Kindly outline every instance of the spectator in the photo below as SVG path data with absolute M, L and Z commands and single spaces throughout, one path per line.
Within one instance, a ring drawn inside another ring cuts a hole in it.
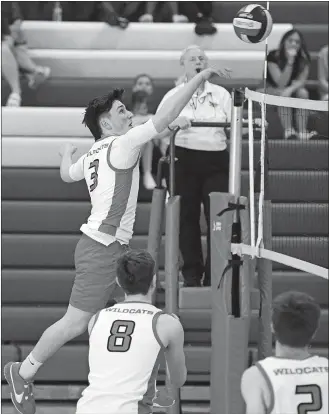
M 210 204 L 209 193 L 218 191 L 223 192 L 228 192 L 229 156 L 227 149 L 226 136 L 223 128 L 192 128 L 187 131 L 179 131 L 176 138 L 176 155 L 178 159 L 175 165 L 176 171 L 175 179 L 176 193 L 181 196 L 180 227 L 180 249 L 184 263 L 182 269 L 185 286 L 201 286 L 201 281 L 204 273 L 203 286 L 210 285 Z M 231 120 L 231 97 L 227 90 L 220 86 L 205 82 L 194 95 L 189 103 L 183 110 L 180 115 L 193 120 L 197 120 L 225 122 Z M 183 82 L 167 93 L 162 100 L 158 109 L 162 106 L 164 102 L 188 81 L 208 65 L 208 58 L 199 46 L 188 46 L 181 55 L 180 62 L 184 69 Z M 207 233 L 208 251 L 206 265 L 202 256 L 200 222 L 201 203 L 203 203 L 208 229 Z
M 163 5 L 168 7 L 171 18 L 174 23 L 184 23 L 188 22 L 188 18 L 184 15 L 179 14 L 178 7 L 178 2 L 161 2 L 158 1 L 154 2 L 146 2 L 146 6 L 145 13 L 139 19 L 140 22 L 148 23 L 152 23 L 155 19 L 154 17 L 156 9 L 157 9 L 159 5 L 163 6 Z M 161 22 L 165 19 L 160 19 Z
M 99 2 L 100 18 L 100 20 L 105 22 L 112 26 L 118 26 L 123 29 L 127 28 L 128 24 L 129 24 L 129 20 L 124 17 L 122 17 L 116 12 L 114 7 L 113 6 L 113 2 L 108 1 L 106 2 Z
M 321 100 L 328 100 L 328 45 L 326 45 L 320 50 L 318 58 L 318 76 L 320 95 Z
M 149 109 L 149 103 L 154 91 L 153 80 L 148 74 L 140 74 L 135 78 L 132 90 L 133 90 L 132 101 L 132 111 L 134 115 L 134 124 L 139 125 L 145 122 L 153 115 Z M 152 164 L 153 158 L 154 142 L 150 141 L 145 146 L 142 157 L 143 177 L 143 182 L 145 189 L 152 190 L 155 188 L 156 184 L 152 175 Z
M 36 65 L 30 57 L 28 52 L 27 43 L 22 28 L 22 18 L 18 2 L 4 2 L 2 6 L 1 16 L 2 24 L 1 30 L 2 52 L 2 74 L 10 86 L 11 92 L 7 101 L 7 106 L 20 106 L 21 102 L 21 92 L 19 76 L 19 69 L 23 72 L 28 80 L 28 87 L 35 88 L 50 76 L 50 68 Z
M 216 27 L 213 24 L 212 16 L 213 10 L 213 6 L 212 2 L 204 1 L 196 2 L 179 2 L 179 9 L 182 14 L 187 16 L 189 21 L 196 23 L 195 30 L 196 35 L 214 35 L 217 31 Z
M 284 34 L 280 42 L 279 49 L 271 51 L 267 57 L 268 65 L 267 80 L 268 86 L 267 93 L 287 97 L 295 97 L 305 99 L 309 99 L 309 94 L 305 86 L 309 74 L 310 66 L 310 56 L 303 37 L 301 33 L 296 29 L 292 29 Z M 292 109 L 288 108 L 279 108 L 279 115 L 284 131 L 285 140 L 296 136 L 300 139 L 310 139 L 314 134 L 314 132 L 307 132 L 308 112 L 302 109 L 296 110 L 296 119 L 297 133 L 293 125 L 293 116 Z

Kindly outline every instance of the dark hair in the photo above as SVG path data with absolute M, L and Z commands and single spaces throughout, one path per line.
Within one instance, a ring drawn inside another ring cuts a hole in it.
M 146 250 L 129 250 L 120 257 L 117 262 L 117 276 L 120 285 L 126 294 L 133 295 L 139 294 L 146 295 L 150 288 L 154 276 L 155 268 L 155 263 L 151 255 Z
M 139 104 L 146 103 L 147 105 L 148 101 L 149 95 L 144 91 L 136 91 L 132 93 L 132 108 L 134 108 L 134 106 Z
M 100 139 L 102 134 L 101 129 L 99 123 L 99 117 L 104 113 L 108 111 L 112 108 L 113 102 L 117 100 L 121 102 L 124 91 L 124 89 L 115 89 L 106 95 L 99 97 L 95 98 L 89 102 L 87 108 L 86 106 L 84 117 L 82 123 L 86 125 L 94 137 L 96 141 Z
M 284 44 L 288 37 L 289 37 L 296 33 L 299 35 L 300 40 L 301 44 L 295 59 L 294 67 L 294 71 L 296 71 L 296 75 L 300 74 L 306 65 L 309 65 L 311 61 L 310 55 L 307 49 L 304 37 L 300 31 L 296 29 L 291 29 L 283 35 L 280 42 L 279 49 L 279 57 L 280 61 L 286 63 L 287 59 L 285 52 Z
M 138 75 L 134 78 L 133 85 L 136 85 L 137 81 L 141 78 L 143 77 L 147 77 L 150 81 L 153 87 L 154 85 L 153 78 L 149 75 L 145 73 L 143 73 Z
M 319 306 L 312 297 L 305 293 L 290 291 L 281 294 L 276 297 L 273 302 L 273 308 L 272 319 L 273 329 L 277 340 L 280 344 L 295 348 L 303 348 L 309 345 L 318 327 L 321 311 Z

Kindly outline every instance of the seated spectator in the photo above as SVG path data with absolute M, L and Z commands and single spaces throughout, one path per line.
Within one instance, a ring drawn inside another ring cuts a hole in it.
M 153 81 L 147 74 L 142 74 L 137 76 L 133 85 L 132 104 L 131 109 L 134 115 L 133 122 L 134 126 L 140 125 L 146 122 L 152 115 L 149 110 L 148 102 L 153 93 Z M 152 166 L 154 143 L 151 141 L 145 145 L 142 156 L 143 180 L 144 187 L 149 190 L 153 190 L 155 188 L 156 184 L 152 175 Z
M 156 9 L 160 6 L 166 6 L 169 8 L 169 12 L 171 16 L 172 22 L 177 23 L 184 23 L 188 22 L 188 18 L 185 15 L 179 14 L 178 7 L 178 2 L 161 2 L 158 1 L 154 2 L 146 2 L 146 6 L 145 13 L 139 19 L 140 22 L 147 23 L 151 23 L 155 21 L 155 15 Z M 160 17 L 160 18 L 161 23 L 162 22 L 166 20 Z
M 267 77 L 267 94 L 277 95 L 285 97 L 293 97 L 305 99 L 310 97 L 305 85 L 309 75 L 310 65 L 310 56 L 303 37 L 301 33 L 296 29 L 292 29 L 284 34 L 280 42 L 279 48 L 270 52 L 267 57 L 268 64 Z M 296 121 L 297 133 L 293 125 L 293 118 L 292 109 L 288 108 L 279 108 L 279 115 L 284 131 L 285 140 L 296 136 L 300 139 L 310 139 L 314 134 L 314 132 L 307 132 L 308 112 L 302 109 L 296 110 Z
M 19 69 L 23 72 L 27 79 L 29 88 L 35 88 L 50 76 L 50 68 L 39 66 L 33 62 L 29 55 L 26 40 L 22 28 L 22 18 L 19 7 L 18 2 L 4 2 L 2 6 L 1 20 L 2 22 L 1 28 L 2 58 L 2 74 L 10 86 L 11 92 L 7 101 L 7 106 L 21 106 L 21 92 L 19 74 Z
M 118 14 L 113 6 L 113 2 L 108 1 L 106 2 L 99 2 L 99 12 L 100 20 L 105 22 L 112 26 L 118 26 L 123 29 L 127 28 L 129 21 L 126 17 L 122 17 Z
M 188 1 L 190 2 L 179 2 L 179 9 L 180 13 L 187 16 L 189 21 L 196 23 L 195 30 L 196 35 L 214 35 L 217 31 L 216 27 L 213 24 L 212 16 L 213 10 L 213 6 L 212 2 L 204 1 L 194 2 Z
M 323 100 L 328 100 L 328 45 L 326 45 L 320 50 L 318 58 L 318 79 L 319 83 L 320 99 Z

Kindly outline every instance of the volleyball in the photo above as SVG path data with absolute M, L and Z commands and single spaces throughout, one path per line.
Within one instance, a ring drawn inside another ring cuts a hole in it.
M 256 4 L 250 4 L 240 9 L 233 21 L 233 25 L 236 35 L 243 41 L 249 43 L 258 43 L 264 41 L 270 34 L 272 30 L 273 22 L 271 15 L 267 9 L 260 5 Z

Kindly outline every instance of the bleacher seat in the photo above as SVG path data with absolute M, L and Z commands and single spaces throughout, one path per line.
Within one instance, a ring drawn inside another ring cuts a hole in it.
M 30 49 L 78 50 L 88 50 L 151 51 L 161 52 L 166 51 L 181 51 L 191 44 L 196 44 L 210 51 L 233 51 L 237 50 L 248 51 L 264 51 L 264 45 L 260 43 L 256 44 L 243 43 L 235 34 L 232 24 L 217 24 L 217 33 L 213 36 L 197 36 L 194 31 L 194 24 L 164 24 L 130 23 L 128 30 L 123 31 L 119 28 L 110 26 L 104 23 L 76 22 L 56 22 L 24 21 L 23 26 Z M 274 24 L 272 31 L 268 39 L 269 48 L 276 48 L 283 34 L 292 28 L 292 24 Z

